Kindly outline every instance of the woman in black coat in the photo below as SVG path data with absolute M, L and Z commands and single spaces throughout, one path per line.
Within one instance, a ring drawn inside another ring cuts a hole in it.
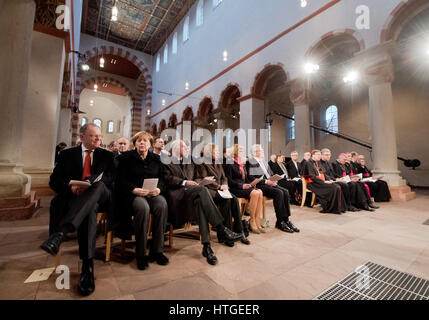
M 117 224 L 116 235 L 123 239 L 130 239 L 132 234 L 132 216 L 134 216 L 133 224 L 136 241 L 136 253 L 137 267 L 141 270 L 148 268 L 148 262 L 157 261 L 158 264 L 163 265 L 168 264 L 168 258 L 163 255 L 164 233 L 168 212 L 167 203 L 164 197 L 160 193 L 165 191 L 165 187 L 163 181 L 163 165 L 158 157 L 153 154 L 149 149 L 152 143 L 153 138 L 148 132 L 139 132 L 131 139 L 136 149 L 124 153 L 119 156 L 119 161 L 115 186 L 115 215 L 114 220 Z M 152 214 L 152 242 L 149 256 L 146 256 L 147 238 L 149 223 L 149 214 Z M 148 190 L 142 189 L 144 180 L 154 178 L 158 179 L 158 186 L 153 190 Z
M 260 221 L 260 215 L 262 208 L 263 195 L 262 190 L 256 188 L 249 183 L 253 182 L 249 180 L 244 161 L 244 148 L 236 144 L 232 148 L 232 159 L 227 160 L 227 162 L 224 166 L 225 175 L 228 179 L 228 181 L 230 192 L 238 198 L 244 198 L 249 200 L 250 222 L 250 230 L 255 233 L 259 234 L 266 231 L 262 227 Z

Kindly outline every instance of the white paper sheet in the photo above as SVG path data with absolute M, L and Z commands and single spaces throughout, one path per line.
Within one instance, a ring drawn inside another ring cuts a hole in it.
M 142 189 L 143 189 L 147 190 L 152 191 L 157 188 L 158 183 L 159 179 L 158 178 L 154 178 L 152 179 L 145 179 L 143 184 Z

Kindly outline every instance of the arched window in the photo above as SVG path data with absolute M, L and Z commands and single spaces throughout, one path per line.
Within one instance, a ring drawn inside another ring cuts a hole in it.
M 160 70 L 160 54 L 158 54 L 156 60 L 156 72 L 159 72 Z
M 223 0 L 213 0 L 213 8 L 215 8 L 221 4 Z
M 81 120 L 81 126 L 85 126 L 83 125 L 87 124 L 88 120 L 86 117 L 82 117 Z
M 114 131 L 114 122 L 112 121 L 108 121 L 107 126 L 107 132 L 109 133 L 113 133 Z
M 97 118 L 93 120 L 93 124 L 94 124 L 101 128 L 102 126 L 102 120 Z
M 337 106 L 333 105 L 330 105 L 326 110 L 325 114 L 326 128 L 330 131 L 336 133 L 338 133 L 338 110 Z
M 196 14 L 196 25 L 197 27 L 202 25 L 204 21 L 204 9 L 204 0 L 199 0 L 197 7 Z
M 295 139 L 295 121 L 293 120 L 289 120 L 289 125 L 288 140 L 292 140 Z M 295 119 L 295 115 L 293 115 L 292 118 Z
M 166 44 L 164 48 L 163 63 L 166 64 L 168 63 L 168 44 Z
M 177 54 L 178 39 L 178 35 L 177 32 L 175 32 L 173 37 L 172 44 L 172 54 Z
M 187 16 L 184 21 L 183 30 L 183 42 L 186 42 L 189 38 L 189 16 Z

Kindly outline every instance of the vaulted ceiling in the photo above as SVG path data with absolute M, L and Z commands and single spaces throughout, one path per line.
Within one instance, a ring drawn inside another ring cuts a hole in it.
M 153 55 L 157 52 L 177 25 L 190 9 L 196 0 L 84 0 L 82 23 L 82 32 L 89 34 L 93 36 Z M 111 21 L 112 12 L 112 8 L 115 4 L 118 9 L 118 21 Z

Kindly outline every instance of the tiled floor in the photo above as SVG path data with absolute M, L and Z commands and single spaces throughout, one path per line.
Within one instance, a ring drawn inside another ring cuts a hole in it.
M 219 260 L 218 266 L 209 266 L 201 255 L 201 246 L 197 240 L 175 238 L 175 248 L 164 251 L 170 259 L 170 265 L 163 267 L 152 263 L 146 271 L 139 271 L 131 254 L 121 259 L 116 245 L 111 262 L 107 264 L 97 258 L 95 266 L 96 292 L 86 299 L 305 299 L 311 299 L 367 261 L 371 261 L 424 278 L 429 279 L 429 225 L 422 225 L 429 217 L 429 191 L 418 191 L 416 200 L 406 203 L 394 202 L 378 204 L 382 207 L 374 213 L 366 212 L 348 213 L 340 216 L 319 214 L 317 209 L 292 207 L 292 220 L 302 231 L 297 234 L 287 234 L 273 228 L 275 218 L 271 202 L 267 211 L 270 222 L 270 228 L 267 234 L 249 236 L 252 243 L 249 247 L 238 242 L 233 249 L 218 244 L 214 233 L 212 246 Z M 82 299 L 76 291 L 80 268 L 75 240 L 64 243 L 61 263 L 70 267 L 70 290 L 58 290 L 55 285 L 58 275 L 54 272 L 47 281 L 23 284 L 33 270 L 54 266 L 55 259 L 42 251 L 39 246 L 48 234 L 48 212 L 49 198 L 42 198 L 42 207 L 34 218 L 24 221 L 0 222 L 0 299 Z M 103 237 L 99 236 L 98 242 L 103 245 Z M 98 253 L 101 257 L 104 252 L 101 248 Z

